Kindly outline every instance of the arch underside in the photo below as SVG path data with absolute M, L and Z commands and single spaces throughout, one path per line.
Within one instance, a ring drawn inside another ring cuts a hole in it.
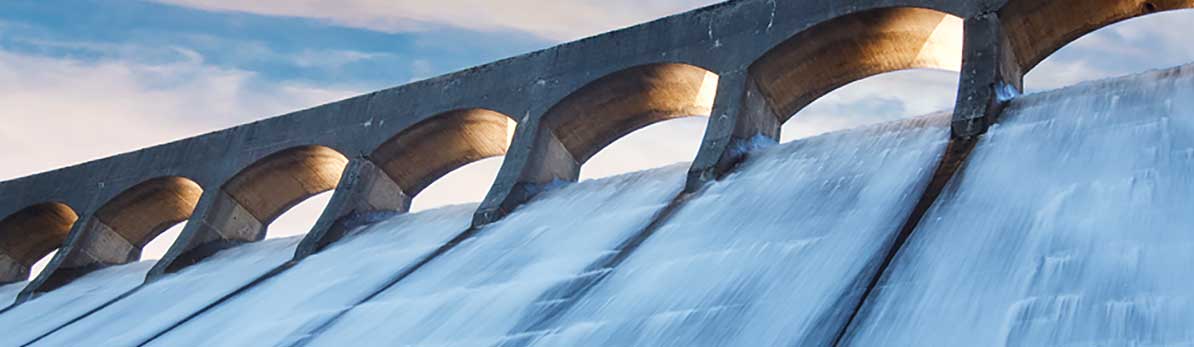
M 1000 18 L 1017 61 L 1024 72 L 1029 71 L 1053 53 L 1082 36 L 1109 25 L 1132 18 L 1164 11 L 1194 8 L 1194 0 L 1012 0 L 1000 12 Z M 1189 28 L 1172 28 L 1172 30 L 1189 30 Z
M 348 161 L 347 157 L 335 150 L 324 146 L 310 145 L 284 150 L 262 159 L 245 169 L 223 186 L 223 191 L 262 224 L 267 224 L 298 203 L 310 197 L 335 188 L 338 184 Z
M 464 109 L 444 113 L 421 122 L 397 135 L 377 148 L 369 157 L 409 196 L 413 197 L 440 177 L 467 164 L 487 158 L 504 155 L 508 150 L 517 123 L 505 114 L 483 109 Z
M 150 180 L 133 187 L 114 198 L 97 211 L 96 218 L 106 226 L 139 249 L 170 227 L 187 220 L 191 215 L 198 202 L 203 190 L 197 183 L 183 177 L 164 177 Z
M 849 83 L 882 73 L 915 68 L 931 68 L 957 71 L 961 67 L 963 19 L 946 13 L 922 8 L 883 8 L 843 16 L 816 25 L 795 35 L 774 48 L 751 65 L 750 74 L 755 86 L 766 100 L 771 112 L 783 123 L 795 113 L 826 94 Z
M 54 250 L 60 247 L 67 237 L 73 225 L 78 219 L 77 214 L 67 205 L 60 203 L 44 203 L 25 208 L 0 220 L 0 250 L 3 256 L 8 258 L 27 269 Z
M 667 63 L 635 67 L 612 74 L 589 84 L 570 95 L 553 107 L 545 114 L 542 127 L 551 131 L 577 163 L 584 163 L 596 153 L 619 138 L 641 128 L 661 121 L 688 116 L 707 116 L 712 112 L 713 100 L 716 93 L 718 76 L 710 71 L 691 65 Z

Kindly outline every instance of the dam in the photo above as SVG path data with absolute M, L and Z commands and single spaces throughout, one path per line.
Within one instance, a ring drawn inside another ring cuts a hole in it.
M 1190 163 L 1194 148 L 1194 66 L 1183 66 L 1021 96 L 1023 75 L 1051 53 L 1082 34 L 1134 16 L 1194 6 L 1186 1 L 740 1 L 732 1 L 515 58 L 246 125 L 0 184 L 0 327 L 0 346 L 148 346 L 215 345 L 332 346 L 352 343 L 414 346 L 1113 345 L 1180 345 L 1192 343 L 1190 297 L 1184 290 L 1188 270 Z M 797 111 L 835 88 L 878 73 L 924 67 L 960 70 L 955 110 L 778 144 L 779 127 Z M 653 123 L 688 115 L 709 117 L 701 149 L 692 162 L 578 183 L 580 166 L 615 139 Z M 494 156 L 507 158 L 488 196 L 478 203 L 407 214 L 411 199 L 439 177 L 467 163 Z M 262 240 L 270 222 L 300 200 L 330 190 L 333 199 L 312 230 L 302 237 Z M 169 226 L 186 221 L 186 229 L 161 261 L 139 261 L 140 249 Z M 29 279 L 31 262 L 58 250 L 45 272 Z M 946 30 L 961 30 L 962 47 L 939 39 Z

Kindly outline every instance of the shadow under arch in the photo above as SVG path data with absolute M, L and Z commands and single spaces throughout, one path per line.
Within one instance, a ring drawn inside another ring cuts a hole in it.
M 1085 35 L 1107 26 L 1129 19 L 1160 12 L 1194 8 L 1194 0 L 1009 0 L 1006 6 L 999 11 L 999 18 L 1015 61 L 1025 75 L 1048 57 L 1063 47 Z M 1182 30 L 1180 27 L 1171 30 Z
M 962 62 L 963 20 L 946 12 L 916 7 L 887 7 L 847 14 L 822 22 L 795 34 L 765 53 L 748 68 L 750 95 L 759 95 L 762 99 L 754 103 L 766 106 L 761 111 L 775 117 L 776 122 L 764 128 L 775 129 L 812 102 L 834 90 L 856 81 L 888 72 L 913 69 L 936 69 L 959 71 Z M 770 119 L 762 119 L 763 122 L 770 123 Z
M 595 154 L 621 137 L 652 124 L 681 117 L 706 116 L 711 114 L 720 76 L 712 71 L 690 64 L 671 62 L 662 62 L 629 67 L 603 76 L 587 83 L 565 96 L 549 108 L 527 129 L 520 130 L 515 141 L 526 141 L 530 148 L 514 148 L 503 164 L 499 179 L 474 217 L 473 226 L 489 224 L 503 217 L 519 205 L 536 195 L 554 181 L 573 182 L 578 181 L 581 166 Z
M 64 203 L 56 202 L 45 202 L 26 207 L 0 220 L 0 284 L 7 284 L 27 280 L 32 267 L 37 261 L 63 245 L 73 225 L 79 218 L 75 211 Z
M 197 210 L 175 244 L 150 272 L 150 278 L 166 273 L 174 272 L 200 261 L 219 251 L 239 244 L 259 241 L 265 238 L 268 227 L 273 221 L 292 207 L 313 196 L 336 188 L 350 159 L 336 150 L 322 145 L 302 145 L 278 151 L 262 158 L 244 168 L 220 187 L 218 191 L 206 193 Z
M 578 178 L 580 167 L 594 155 L 615 141 L 637 130 L 656 123 L 681 117 L 704 116 L 711 114 L 719 76 L 711 71 L 692 65 L 677 63 L 660 63 L 633 67 L 610 74 L 587 84 L 569 95 L 549 109 L 542 118 L 539 131 L 543 132 L 536 147 L 549 153 L 566 155 L 562 171 L 557 171 L 553 178 L 574 181 Z
M 339 240 L 356 226 L 376 219 L 375 215 L 386 215 L 406 212 L 411 208 L 412 200 L 427 187 L 445 175 L 468 164 L 487 158 L 505 155 L 510 146 L 517 124 L 515 120 L 507 115 L 493 110 L 481 108 L 461 108 L 437 114 L 406 128 L 379 145 L 366 158 L 353 158 L 329 205 L 311 232 L 298 247 L 294 259 L 302 259 L 323 249 Z
M 60 256 L 39 278 L 35 291 L 44 292 L 58 288 L 81 276 L 104 267 L 129 263 L 140 260 L 143 247 L 167 229 L 190 218 L 203 192 L 202 186 L 188 178 L 177 176 L 167 176 L 149 179 L 130 187 L 104 203 L 80 228 L 81 235 L 70 244 L 69 251 Z
M 510 145 L 517 123 L 513 118 L 492 110 L 477 108 L 469 108 L 445 112 L 422 121 L 392 137 L 373 151 L 369 156 L 401 189 L 403 193 L 412 199 L 439 178 L 463 166 L 483 159 L 505 155 Z

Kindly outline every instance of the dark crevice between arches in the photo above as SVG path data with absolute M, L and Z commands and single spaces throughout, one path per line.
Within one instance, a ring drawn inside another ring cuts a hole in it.
M 848 294 L 839 297 L 835 306 L 843 309 L 828 311 L 826 315 L 818 319 L 818 327 L 826 331 L 835 327 L 830 323 L 843 322 L 836 330 L 833 346 L 840 346 L 847 341 L 849 329 L 856 323 L 868 299 L 874 296 L 893 261 L 917 227 L 925 215 L 937 200 L 949 182 L 954 179 L 964 179 L 958 175 L 964 166 L 970 154 L 981 136 L 968 138 L 955 138 L 951 140 L 936 167 L 928 184 L 914 208 L 893 238 L 885 253 L 871 260 L 872 264 L 877 262 L 877 269 L 872 273 L 859 273 L 852 282 L 857 286 L 865 283 L 861 295 L 856 297 Z M 840 315 L 849 315 L 844 321 L 840 320 Z M 843 310 L 848 306 L 850 310 Z

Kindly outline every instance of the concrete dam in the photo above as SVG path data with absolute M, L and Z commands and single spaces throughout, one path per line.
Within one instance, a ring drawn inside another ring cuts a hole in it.
M 0 346 L 339 346 L 344 344 L 419 346 L 1164 346 L 1194 344 L 1193 251 L 1194 215 L 1185 210 L 1194 198 L 1194 64 L 1021 96 L 1023 75 L 1063 45 L 1104 25 L 1160 11 L 1194 7 L 1194 0 L 891 0 L 801 1 L 742 0 L 727 2 L 514 58 L 209 134 L 0 183 Z M 886 72 L 923 67 L 960 70 L 957 104 L 949 111 L 778 144 L 780 125 L 810 102 L 850 82 Z M 700 152 L 691 162 L 578 183 L 579 167 L 608 144 L 649 124 L 689 115 L 709 117 Z M 436 179 L 472 161 L 505 155 L 501 171 L 484 202 L 409 213 L 409 202 Z M 270 222 L 306 197 L 330 190 L 333 198 L 312 230 L 302 237 L 264 240 Z M 173 224 L 188 224 L 163 260 L 140 261 L 141 248 Z M 31 264 L 57 249 L 48 267 L 30 279 Z

